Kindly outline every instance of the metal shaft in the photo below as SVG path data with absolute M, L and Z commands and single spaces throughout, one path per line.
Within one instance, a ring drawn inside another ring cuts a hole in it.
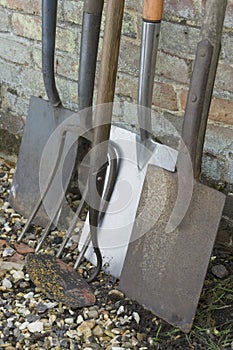
M 54 107 L 59 106 L 61 102 L 56 86 L 54 70 L 54 61 L 55 45 L 56 29 L 57 7 L 57 0 L 43 0 L 42 3 L 42 68 L 44 83 L 47 95 L 50 102 Z
M 143 21 L 142 28 L 141 50 L 140 61 L 139 85 L 138 90 L 138 115 L 140 130 L 141 141 L 146 142 L 151 136 L 152 129 L 151 122 L 151 113 L 150 109 L 152 104 L 152 100 L 154 81 L 157 53 L 159 40 L 159 36 L 161 24 L 160 22 L 149 22 Z

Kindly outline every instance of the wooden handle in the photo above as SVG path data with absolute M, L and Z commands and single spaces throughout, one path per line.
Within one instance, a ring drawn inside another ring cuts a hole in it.
M 99 77 L 97 99 L 96 114 L 95 112 L 94 124 L 95 128 L 94 135 L 93 147 L 109 139 L 111 125 L 113 104 L 117 71 L 120 42 L 124 5 L 125 0 L 108 0 L 105 26 L 103 44 Z M 95 154 L 94 157 L 93 163 L 102 165 L 106 162 L 99 160 L 105 156 L 103 150 L 102 154 Z M 104 106 L 101 104 L 108 104 Z
M 143 19 L 147 21 L 161 21 L 162 17 L 163 9 L 163 5 L 164 1 L 162 0 L 144 0 L 143 13 Z
M 109 0 L 107 9 L 105 29 L 104 33 L 103 48 L 101 60 L 100 74 L 98 86 L 97 103 L 98 104 L 113 102 L 114 96 L 116 78 L 118 61 L 119 49 L 120 43 L 122 22 L 124 7 L 124 0 Z

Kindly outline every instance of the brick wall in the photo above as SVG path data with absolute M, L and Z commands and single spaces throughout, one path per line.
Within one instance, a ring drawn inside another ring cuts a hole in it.
M 13 135 L 22 135 L 24 124 L 31 95 L 46 97 L 43 85 L 41 71 L 41 1 L 23 0 L 0 0 L 0 110 L 1 114 L 0 121 L 2 129 L 7 129 L 11 133 L 7 140 L 14 139 Z M 153 107 L 171 117 L 175 124 L 180 127 L 181 122 L 187 96 L 188 86 L 191 75 L 196 46 L 199 39 L 200 28 L 205 0 L 165 0 L 164 18 L 161 35 L 153 100 Z M 224 24 L 223 43 L 211 109 L 205 147 L 205 155 L 203 165 L 204 175 L 224 189 L 232 190 L 233 182 L 233 0 L 228 0 L 228 6 Z M 78 109 L 77 85 L 82 13 L 83 1 L 59 0 L 57 38 L 56 64 L 57 82 L 64 105 L 74 109 Z M 116 92 L 116 101 L 120 101 L 123 105 L 129 102 L 136 102 L 138 77 L 139 53 L 140 45 L 142 0 L 126 0 Z M 129 116 L 130 123 L 136 124 L 135 116 Z

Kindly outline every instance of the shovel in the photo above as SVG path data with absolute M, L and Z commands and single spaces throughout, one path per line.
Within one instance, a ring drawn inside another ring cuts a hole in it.
M 39 177 L 40 163 L 45 146 L 54 130 L 64 121 L 74 113 L 74 112 L 63 107 L 55 84 L 54 67 L 54 59 L 56 24 L 57 0 L 43 0 L 42 5 L 42 66 L 44 82 L 49 102 L 37 97 L 31 97 L 27 119 L 20 149 L 15 173 L 9 199 L 11 204 L 16 211 L 28 218 L 32 212 L 32 208 L 39 207 L 41 195 L 41 190 Z M 80 108 L 85 108 L 92 105 L 92 101 L 96 63 L 99 33 L 103 4 L 103 0 L 93 1 L 86 0 L 85 4 L 83 20 L 84 30 L 82 33 L 82 43 L 80 63 L 79 79 Z M 67 149 L 71 149 L 66 160 L 63 172 L 63 186 L 62 190 L 67 187 L 71 176 L 76 156 L 76 147 L 72 145 L 75 137 L 71 136 L 66 142 Z M 54 167 L 54 161 L 58 153 L 60 138 L 54 139 L 54 143 L 50 149 L 46 167 L 49 174 Z M 45 227 L 49 220 L 47 212 L 41 207 L 33 219 L 35 223 Z M 60 188 L 55 182 L 56 191 L 54 191 L 51 202 L 51 207 L 58 197 Z M 91 128 L 91 118 L 90 112 L 85 123 L 85 127 Z M 92 40 L 91 44 L 88 40 Z
M 118 145 L 121 163 L 112 196 L 100 226 L 98 234 L 98 238 L 103 258 L 103 270 L 115 277 L 119 277 L 123 266 L 129 240 L 132 230 L 143 184 L 146 173 L 146 166 L 149 164 L 154 164 L 171 171 L 173 171 L 175 167 L 177 152 L 169 147 L 152 141 L 151 122 L 151 109 L 154 76 L 162 13 L 163 5 L 163 1 L 145 1 L 143 14 L 142 35 L 138 100 L 138 115 L 140 130 L 140 138 L 134 133 L 122 128 L 112 125 L 110 139 Z M 80 252 L 90 241 L 90 236 L 88 239 L 89 227 L 89 218 L 87 217 L 83 230 L 79 246 Z M 95 257 L 91 245 L 86 252 L 86 258 L 96 265 Z
M 177 171 L 173 174 L 154 166 L 149 165 L 139 205 L 137 219 L 135 223 L 120 280 L 119 289 L 151 311 L 158 316 L 185 332 L 189 332 L 192 326 L 194 318 L 220 221 L 225 200 L 225 195 L 200 183 L 201 155 L 203 148 L 204 138 L 211 96 L 207 87 L 212 93 L 220 48 L 220 40 L 227 1 L 209 0 L 206 4 L 206 14 L 202 29 L 202 39 L 198 45 L 184 119 L 181 146 L 179 150 L 177 165 Z M 179 178 L 183 178 L 183 187 L 179 186 Z M 190 198 L 187 202 L 187 192 L 190 192 Z M 190 179 L 192 179 L 192 183 L 190 187 Z M 186 181 L 189 185 L 185 186 Z
M 88 199 L 90 207 L 90 226 L 92 242 L 97 259 L 97 267 L 95 271 L 88 280 L 88 282 L 92 281 L 97 277 L 102 265 L 102 257 L 98 245 L 98 226 L 102 205 L 102 193 L 104 188 L 106 171 L 108 162 L 109 136 L 110 132 L 112 114 L 112 110 L 115 86 L 121 30 L 124 6 L 124 0 L 109 0 L 107 12 L 102 55 L 95 116 L 93 141 L 90 160 L 90 173 L 88 183 Z M 72 307 L 81 307 L 90 305 L 95 302 L 95 297 L 86 281 L 72 268 L 57 258 L 49 255 L 40 253 L 38 254 L 28 254 L 26 264 L 27 270 L 32 281 L 50 297 Z M 99 195 L 95 195 L 97 190 Z

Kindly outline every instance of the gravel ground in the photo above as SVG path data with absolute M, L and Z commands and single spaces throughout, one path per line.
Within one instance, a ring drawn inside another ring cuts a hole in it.
M 72 309 L 60 303 L 48 299 L 30 280 L 25 268 L 25 254 L 31 250 L 40 236 L 41 229 L 37 227 L 32 228 L 27 236 L 27 246 L 14 244 L 23 227 L 25 220 L 12 209 L 7 200 L 14 171 L 13 166 L 0 158 L 0 225 L 1 229 L 0 244 L 0 348 L 9 350 L 18 349 L 26 350 L 33 349 L 49 349 L 53 350 L 66 349 L 75 349 L 94 350 L 105 349 L 110 350 L 133 349 L 139 350 L 154 349 L 198 349 L 233 349 L 233 290 L 233 264 L 232 251 L 222 251 L 216 250 L 213 255 L 194 324 L 192 332 L 186 335 L 162 321 L 135 302 L 124 296 L 117 288 L 118 281 L 107 275 L 101 273 L 96 281 L 90 284 L 96 295 L 96 305 L 79 309 Z M 46 246 L 45 252 L 54 255 L 63 237 L 63 232 L 52 231 Z M 77 243 L 74 238 L 66 252 L 65 262 L 72 262 L 76 253 Z M 93 267 L 85 260 L 79 268 L 79 272 L 85 275 Z

